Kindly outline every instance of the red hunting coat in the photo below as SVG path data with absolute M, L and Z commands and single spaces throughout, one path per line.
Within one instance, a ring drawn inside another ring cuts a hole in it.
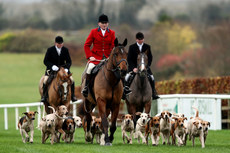
M 116 33 L 112 30 L 107 28 L 107 29 L 104 36 L 103 36 L 100 28 L 94 28 L 96 29 L 92 29 L 89 35 L 86 40 L 85 44 L 84 45 L 84 49 L 86 56 L 87 60 L 88 59 L 92 56 L 99 60 L 101 60 L 103 57 L 103 53 L 107 59 L 108 58 L 114 46 L 115 34 Z M 96 64 L 96 65 L 100 63 L 100 61 L 94 61 L 90 63 L 92 63 Z M 90 48 L 93 43 L 93 46 L 91 50 L 90 49 Z

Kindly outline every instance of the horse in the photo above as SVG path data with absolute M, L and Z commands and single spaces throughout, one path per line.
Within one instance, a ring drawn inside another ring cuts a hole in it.
M 142 52 L 142 53 L 138 51 L 137 63 L 137 67 L 138 71 L 135 75 L 135 76 L 130 86 L 130 88 L 132 91 L 132 93 L 131 94 L 127 96 L 125 100 L 128 111 L 128 113 L 133 115 L 134 117 L 134 123 L 136 126 L 136 120 L 137 120 L 136 116 L 136 112 L 143 112 L 144 108 L 145 109 L 145 113 L 150 114 L 152 94 L 151 86 L 148 79 L 147 69 L 148 63 L 148 50 L 144 52 Z
M 48 96 L 47 101 L 48 102 L 44 103 L 46 113 L 50 115 L 51 111 L 48 107 L 49 106 L 51 106 L 55 108 L 56 111 L 57 109 L 57 107 L 61 105 L 65 105 L 68 109 L 69 112 L 70 108 L 71 92 L 71 86 L 72 82 L 70 78 L 71 75 L 72 77 L 72 73 L 68 74 L 63 67 L 60 67 L 58 72 L 52 72 L 54 76 L 50 84 L 49 78 L 47 81 L 48 87 L 47 92 L 48 90 Z M 44 76 L 42 76 L 40 80 L 39 86 L 39 90 L 41 97 L 43 93 L 43 84 Z M 51 73 L 50 75 L 52 75 Z
M 127 53 L 125 47 L 127 44 L 127 40 L 126 38 L 122 44 L 118 43 L 117 37 L 114 42 L 115 47 L 113 49 L 109 57 L 99 71 L 95 77 L 92 88 L 89 93 L 87 98 L 84 98 L 82 103 L 78 107 L 78 111 L 80 114 L 84 114 L 84 117 L 87 123 L 87 129 L 85 133 L 85 138 L 86 142 L 91 142 L 92 136 L 90 129 L 92 118 L 91 113 L 94 107 L 98 106 L 99 116 L 102 120 L 102 136 L 101 140 L 100 145 L 111 145 L 114 138 L 114 134 L 116 130 L 116 123 L 119 111 L 120 104 L 123 92 L 123 84 L 121 79 L 125 77 L 127 70 Z M 111 111 L 111 115 L 110 136 L 108 133 L 108 129 L 109 127 L 108 118 Z M 82 84 L 82 89 L 84 86 L 84 81 Z

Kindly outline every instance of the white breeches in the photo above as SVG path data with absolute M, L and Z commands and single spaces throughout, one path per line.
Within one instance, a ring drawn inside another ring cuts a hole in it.
M 95 64 L 91 63 L 90 62 L 86 71 L 87 74 L 91 74 L 92 69 L 96 66 Z
M 131 74 L 129 73 L 127 73 L 125 77 L 125 81 L 128 81 Z M 155 76 L 151 75 L 150 76 L 152 80 L 153 81 L 154 81 L 154 77 Z

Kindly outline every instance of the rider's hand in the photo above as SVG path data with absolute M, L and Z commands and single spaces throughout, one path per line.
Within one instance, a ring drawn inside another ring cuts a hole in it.
M 68 68 L 64 69 L 68 74 L 68 69 L 66 69 Z
M 137 70 L 139 69 L 135 68 L 134 67 L 133 72 L 137 73 L 139 71 Z
M 89 60 L 91 61 L 95 61 L 96 60 L 95 57 L 90 57 Z
M 52 68 L 53 71 L 58 71 L 60 69 L 55 65 L 53 65 Z

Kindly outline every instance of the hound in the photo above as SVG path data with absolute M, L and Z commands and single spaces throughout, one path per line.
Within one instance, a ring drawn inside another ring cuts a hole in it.
M 18 123 L 18 128 L 20 129 L 20 133 L 22 138 L 23 143 L 24 143 L 28 142 L 33 143 L 34 127 L 35 114 L 39 112 L 35 111 L 31 111 L 30 112 L 26 112 L 22 113 L 26 115 L 22 117 L 21 117 Z M 31 135 L 31 136 L 29 139 L 29 131 Z M 24 135 L 25 133 L 25 139 L 24 137 L 23 133 Z M 30 141 L 28 140 L 30 139 Z
M 125 143 L 125 137 L 126 139 L 128 144 L 132 144 L 132 139 L 134 131 L 134 127 L 133 116 L 129 114 L 125 114 L 127 115 L 123 115 L 122 118 L 121 128 L 123 141 L 124 145 Z M 127 135 L 127 132 L 130 132 L 130 136 Z
M 193 139 L 192 140 L 192 142 L 194 148 L 195 138 L 196 137 L 200 137 L 200 141 L 203 149 L 204 148 L 205 148 L 204 138 L 204 134 L 202 122 L 203 122 L 201 118 L 199 116 L 199 112 L 197 108 L 193 107 L 196 111 L 196 116 L 195 118 L 191 117 L 189 123 L 188 121 L 187 130 L 187 134 L 185 139 L 185 143 L 186 143 L 187 135 L 189 135 L 189 140 Z
M 93 143 L 94 136 L 96 135 L 96 143 L 100 144 L 101 140 L 102 130 L 102 123 L 101 118 L 97 117 L 93 117 L 92 127 L 91 128 L 92 138 L 91 143 Z
M 204 138 L 204 142 L 205 144 L 206 140 L 208 134 L 208 130 L 210 126 L 210 122 L 206 121 L 203 121 L 202 123 L 203 127 Z
M 53 145 L 56 134 L 55 133 L 55 123 L 57 118 L 55 114 L 49 114 L 45 116 L 44 116 L 41 121 L 39 125 L 40 130 L 41 128 L 42 140 L 42 144 L 46 143 L 45 142 L 49 137 L 50 134 L 51 136 L 51 145 Z
M 140 117 L 137 121 L 136 127 L 135 138 L 139 139 L 138 140 L 138 143 L 140 143 L 140 138 L 142 138 L 142 143 L 145 144 L 147 143 L 145 138 L 143 134 L 144 132 L 145 134 L 145 127 L 147 123 L 149 118 L 149 114 L 137 112 L 136 115 L 140 115 Z
M 171 123 L 171 119 L 170 119 L 172 115 L 171 113 L 167 111 L 164 111 L 162 112 L 161 113 L 160 127 L 160 131 L 162 135 L 162 142 L 164 146 L 165 144 L 165 139 L 167 139 L 167 144 L 170 145 L 170 139 Z
M 153 116 L 155 117 L 151 117 L 151 118 L 147 125 L 146 126 L 145 131 L 145 135 L 147 143 L 148 145 L 148 135 L 150 134 L 152 142 L 153 147 L 154 146 L 157 146 L 159 144 L 160 134 L 160 121 L 161 117 L 159 116 Z
M 64 120 L 64 122 L 62 126 L 62 128 L 65 133 L 66 134 L 65 139 L 64 141 L 68 143 L 70 143 L 74 142 L 74 138 L 75 128 L 76 124 L 73 117 L 68 117 L 68 118 Z
M 185 118 L 180 117 L 178 118 L 174 117 L 172 118 L 176 121 L 174 122 L 172 122 L 171 130 L 172 142 L 173 145 L 176 145 L 176 139 L 178 139 L 178 146 L 179 146 L 183 145 L 183 141 L 185 136 L 186 130 L 186 128 L 184 126 L 184 120 L 187 120 L 186 116 Z

